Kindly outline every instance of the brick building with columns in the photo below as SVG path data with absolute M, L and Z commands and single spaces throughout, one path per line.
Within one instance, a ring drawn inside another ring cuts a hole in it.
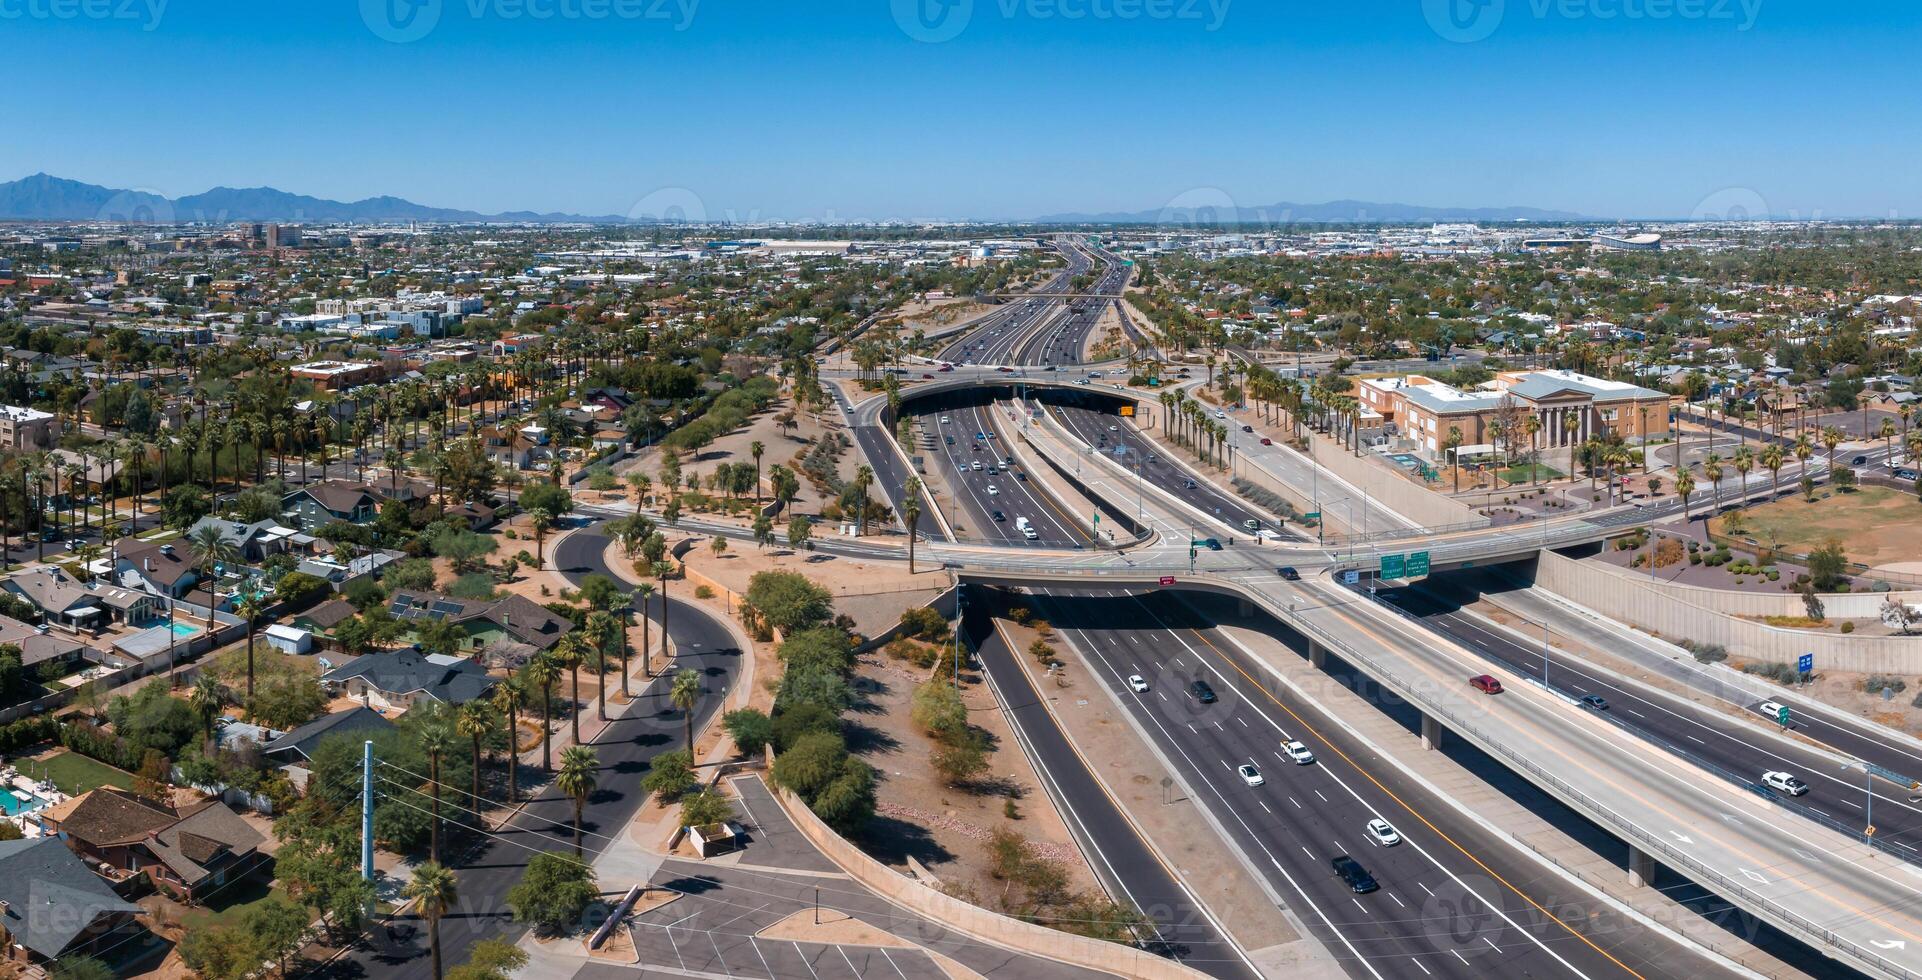
M 1489 427 L 1504 415 L 1505 402 L 1518 421 L 1536 416 L 1542 421 L 1532 445 L 1544 451 L 1563 448 L 1613 433 L 1632 445 L 1669 436 L 1669 394 L 1639 386 L 1561 370 L 1503 372 L 1478 388 L 1463 390 L 1421 375 L 1360 380 L 1357 393 L 1362 404 L 1392 422 L 1399 437 L 1426 459 L 1443 462 L 1450 428 L 1460 429 L 1462 457 L 1487 454 L 1494 441 Z M 1502 433 L 1502 441 L 1521 451 L 1531 445 L 1521 421 L 1514 432 Z

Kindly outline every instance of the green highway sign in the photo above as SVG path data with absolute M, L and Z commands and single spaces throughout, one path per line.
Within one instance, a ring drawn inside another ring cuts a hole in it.
M 1314 521 L 1319 521 L 1322 515 L 1321 512 L 1309 512 L 1303 515 L 1303 520 Z
M 1427 551 L 1412 553 L 1408 559 L 1406 569 L 1407 578 L 1424 578 L 1430 574 L 1430 556 Z
M 1402 579 L 1406 573 L 1406 556 L 1400 554 L 1382 555 L 1380 567 L 1379 577 L 1385 579 Z
M 1777 707 L 1777 718 L 1778 724 L 1786 728 L 1791 724 L 1791 710 L 1787 705 L 1782 705 Z

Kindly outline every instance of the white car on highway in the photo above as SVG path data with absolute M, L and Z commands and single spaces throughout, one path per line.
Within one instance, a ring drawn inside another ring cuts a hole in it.
M 1366 825 L 1367 833 L 1380 844 L 1384 846 L 1393 846 L 1401 842 L 1401 837 L 1388 821 L 1380 818 L 1375 818 Z
M 999 496 L 1000 492 L 998 486 L 990 484 L 986 489 L 987 494 L 991 497 Z
M 950 423 L 950 418 L 947 416 L 941 416 L 939 422 L 944 425 Z
M 1149 684 L 1142 675 L 1134 674 L 1127 677 L 1127 683 L 1130 689 L 1136 693 L 1146 693 L 1149 689 Z
M 1810 788 L 1803 781 L 1789 773 L 1780 771 L 1770 771 L 1762 774 L 1762 783 L 1770 789 L 1792 796 L 1806 795 Z
M 1297 765 L 1307 765 L 1315 762 L 1315 756 L 1302 742 L 1293 740 L 1282 743 L 1282 752 Z
M 1238 775 L 1248 787 L 1258 787 L 1264 784 L 1265 780 L 1258 768 L 1252 764 L 1243 764 L 1237 768 Z

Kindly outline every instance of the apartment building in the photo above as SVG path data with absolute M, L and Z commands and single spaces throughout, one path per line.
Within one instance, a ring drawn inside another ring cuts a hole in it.
M 13 451 L 53 448 L 63 432 L 59 416 L 27 407 L 0 405 L 0 448 Z
M 1451 428 L 1460 430 L 1462 458 L 1491 454 L 1495 440 L 1491 427 L 1506 412 L 1512 412 L 1521 427 L 1531 415 L 1540 421 L 1533 439 L 1524 431 L 1501 434 L 1502 441 L 1517 447 L 1532 446 L 1545 449 L 1579 444 L 1591 438 L 1615 434 L 1634 444 L 1669 435 L 1669 395 L 1661 391 L 1564 370 L 1503 372 L 1488 383 L 1466 391 L 1421 375 L 1361 380 L 1358 395 L 1363 407 L 1393 422 L 1400 437 L 1412 444 L 1417 453 L 1431 460 L 1442 459 Z

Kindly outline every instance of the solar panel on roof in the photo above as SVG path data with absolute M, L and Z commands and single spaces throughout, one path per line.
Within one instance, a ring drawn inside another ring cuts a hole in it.
M 439 614 L 444 615 L 457 616 L 464 611 L 464 607 L 455 603 L 444 601 L 437 601 L 432 604 L 433 611 Z

